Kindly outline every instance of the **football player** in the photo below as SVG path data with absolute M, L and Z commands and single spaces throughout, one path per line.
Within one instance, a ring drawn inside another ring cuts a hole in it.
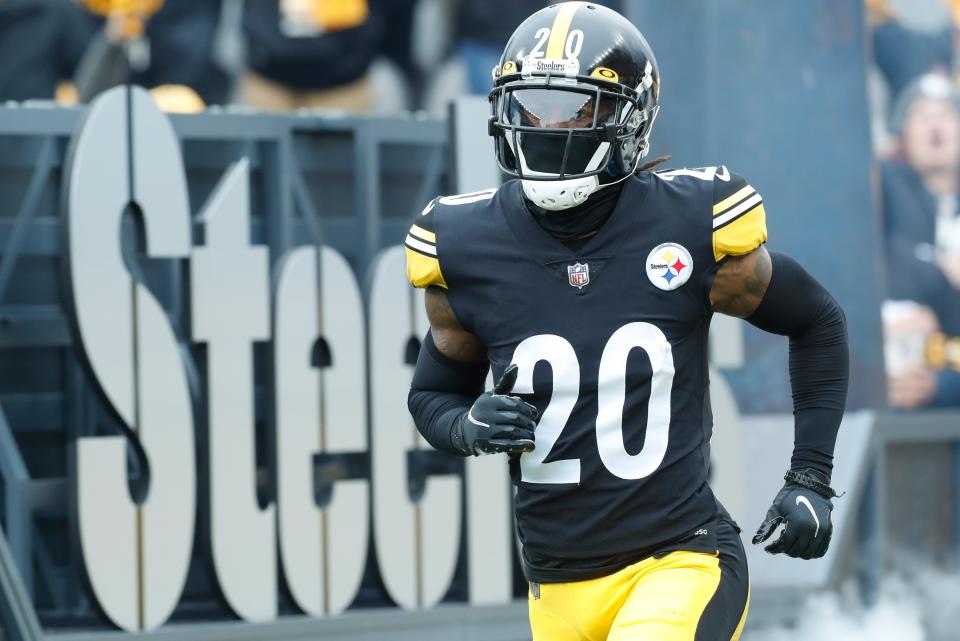
M 515 513 L 529 593 L 530 621 L 535 641 L 729 641 L 740 636 L 750 599 L 747 568 L 737 526 L 718 503 L 708 483 L 711 419 L 706 340 L 712 315 L 717 312 L 743 318 L 759 328 L 789 337 L 796 443 L 784 484 L 754 539 L 772 553 L 808 559 L 823 556 L 831 539 L 833 448 L 847 396 L 848 352 L 844 314 L 833 298 L 793 259 L 765 249 L 767 235 L 762 197 L 749 182 L 726 167 L 659 171 L 642 164 L 658 109 L 660 78 L 654 54 L 637 28 L 614 11 L 586 2 L 565 2 L 538 11 L 516 29 L 494 74 L 490 127 L 501 169 L 516 178 L 495 189 L 434 200 L 414 223 L 406 239 L 408 280 L 424 289 L 429 325 L 407 402 L 419 430 L 436 449 L 462 456 L 507 453 L 516 490 Z M 492 367 L 495 387 L 484 392 L 486 375 Z

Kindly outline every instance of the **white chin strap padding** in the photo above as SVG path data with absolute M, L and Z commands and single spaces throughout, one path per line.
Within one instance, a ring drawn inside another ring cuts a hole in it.
M 590 195 L 600 189 L 599 177 L 595 176 L 564 180 L 522 180 L 523 191 L 528 199 L 540 208 L 550 211 L 559 211 L 571 208 L 584 203 Z M 548 177 L 550 174 L 530 169 L 527 163 L 522 147 L 515 149 L 508 135 L 507 143 L 516 156 L 525 174 Z M 606 157 L 610 144 L 605 142 L 599 144 L 587 166 L 585 171 L 594 171 Z
M 522 185 L 524 193 L 529 200 L 540 208 L 550 211 L 559 211 L 571 208 L 584 203 L 590 195 L 600 188 L 598 176 L 566 180 L 544 181 L 523 180 Z

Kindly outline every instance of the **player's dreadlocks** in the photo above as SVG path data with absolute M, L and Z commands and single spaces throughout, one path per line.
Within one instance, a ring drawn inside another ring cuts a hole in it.
M 663 163 L 668 162 L 672 160 L 672 156 L 668 155 L 664 155 L 647 162 L 638 167 L 635 173 L 641 173 L 639 172 L 649 171 L 653 169 L 657 166 Z

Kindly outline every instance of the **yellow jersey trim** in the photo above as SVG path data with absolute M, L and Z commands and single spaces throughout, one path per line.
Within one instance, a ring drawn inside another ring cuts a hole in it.
M 423 288 L 430 286 L 438 286 L 446 289 L 447 285 L 440 268 L 439 260 L 435 257 L 426 255 L 408 246 L 405 246 L 407 273 L 408 280 L 414 287 Z
M 752 186 L 748 185 L 737 192 L 720 202 L 714 205 L 713 210 L 714 216 L 721 214 L 726 210 L 737 204 L 749 196 L 756 192 Z
M 762 202 L 739 215 L 731 221 L 715 229 L 713 235 L 714 259 L 718 261 L 728 255 L 743 255 L 749 253 L 767 241 L 767 232 L 764 206 Z
M 436 243 L 436 234 L 420 227 L 414 224 L 409 231 L 411 235 L 434 244 Z

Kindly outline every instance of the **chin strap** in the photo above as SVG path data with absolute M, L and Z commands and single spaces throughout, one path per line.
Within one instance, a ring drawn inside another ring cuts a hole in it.
M 560 211 L 572 208 L 582 204 L 594 193 L 600 189 L 599 179 L 595 176 L 569 180 L 543 181 L 523 180 L 522 184 L 524 193 L 528 200 L 540 208 L 550 211 Z
M 521 180 L 524 193 L 528 200 L 539 208 L 552 212 L 563 211 L 581 205 L 593 194 L 610 186 L 620 184 L 635 172 L 641 161 L 649 152 L 649 141 L 645 138 L 639 142 L 640 149 L 633 161 L 633 167 L 621 177 L 609 183 L 601 184 L 598 176 L 593 176 L 564 180 Z M 519 158 L 522 164 L 526 164 L 521 151 Z M 528 173 L 532 174 L 547 175 L 527 169 Z

